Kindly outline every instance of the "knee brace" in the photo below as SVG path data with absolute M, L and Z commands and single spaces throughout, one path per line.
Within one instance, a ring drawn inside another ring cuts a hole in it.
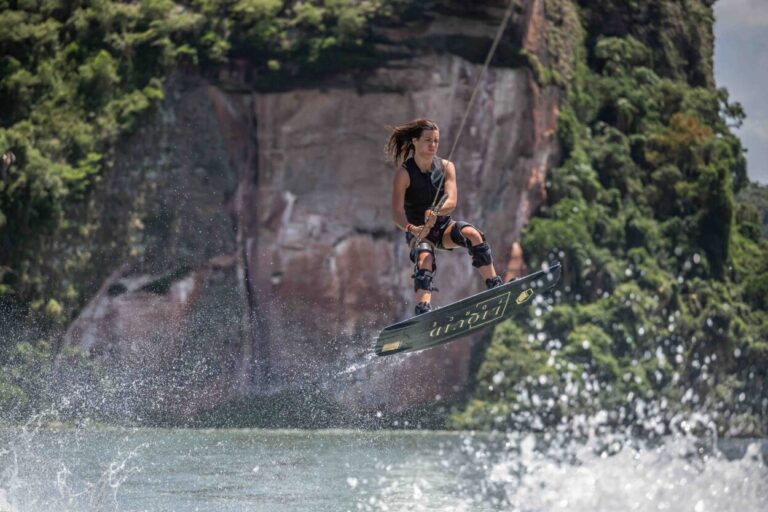
M 484 241 L 484 242 L 475 246 L 470 246 L 469 251 L 472 257 L 472 266 L 476 268 L 492 264 L 493 261 L 490 247 L 488 243 Z
M 426 269 L 417 269 L 412 277 L 414 280 L 414 288 L 417 293 L 420 290 L 431 291 L 435 290 L 432 286 L 432 281 L 434 277 L 434 273 Z
M 450 237 L 452 241 L 456 244 L 464 247 L 468 249 L 471 245 L 470 241 L 461 233 L 462 229 L 466 227 L 475 227 L 470 224 L 466 222 L 460 221 L 456 221 L 452 228 L 450 232 Z
M 434 272 L 436 269 L 436 262 L 434 249 L 432 245 L 428 242 L 422 241 L 417 245 L 412 248 L 410 252 L 410 259 L 413 263 L 418 265 L 418 257 L 420 253 L 429 253 L 432 257 L 432 271 Z

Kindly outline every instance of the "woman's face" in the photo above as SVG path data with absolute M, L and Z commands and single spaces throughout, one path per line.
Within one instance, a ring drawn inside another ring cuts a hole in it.
M 412 139 L 416 153 L 427 156 L 433 156 L 436 154 L 439 143 L 439 130 L 423 130 L 420 137 Z

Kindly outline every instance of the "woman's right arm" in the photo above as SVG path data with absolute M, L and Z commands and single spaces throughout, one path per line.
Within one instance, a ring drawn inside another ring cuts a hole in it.
M 407 171 L 400 166 L 395 173 L 392 192 L 392 200 L 391 204 L 393 221 L 398 228 L 407 232 L 408 222 L 404 210 L 405 193 L 410 183 L 409 177 Z

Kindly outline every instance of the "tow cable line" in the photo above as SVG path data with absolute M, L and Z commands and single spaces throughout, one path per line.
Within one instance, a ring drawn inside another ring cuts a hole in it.
M 510 0 L 502 21 L 487 55 L 482 68 L 478 76 L 468 103 L 461 120 L 459 127 L 448 156 L 446 160 L 450 161 L 457 146 L 467 120 L 468 116 L 477 94 L 482 79 L 490 64 L 500 42 L 502 36 L 507 26 L 513 10 L 515 0 Z M 436 207 L 439 201 L 443 204 L 442 196 L 436 195 L 430 208 L 435 215 L 441 206 Z M 443 184 L 445 176 L 445 171 L 442 171 L 437 190 L 439 191 Z M 416 238 L 416 245 L 422 241 L 421 232 Z

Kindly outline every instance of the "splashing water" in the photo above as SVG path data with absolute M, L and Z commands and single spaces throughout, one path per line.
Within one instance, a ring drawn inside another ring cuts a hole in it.
M 364 369 L 376 361 L 376 356 L 373 352 L 369 352 L 362 356 L 361 360 L 357 362 L 350 365 L 344 369 L 337 372 L 336 375 L 340 376 L 347 375 L 360 371 Z
M 509 505 L 508 510 L 523 511 L 613 511 L 688 510 L 695 512 L 730 510 L 757 511 L 768 502 L 768 473 L 760 458 L 760 443 L 750 444 L 741 458 L 731 461 L 719 449 L 707 454 L 700 453 L 690 439 L 670 438 L 652 448 L 646 449 L 627 447 L 612 455 L 598 452 L 590 443 L 575 448 L 568 461 L 559 460 L 550 453 L 537 451 L 532 436 L 521 441 L 519 458 L 499 462 L 491 466 L 487 480 L 502 490 L 503 502 Z
M 337 430 L 319 431 L 139 429 L 91 429 L 53 430 L 42 428 L 27 436 L 18 430 L 1 431 L 4 439 L 15 438 L 1 457 L 4 469 L 17 460 L 10 475 L 5 471 L 0 482 L 0 512 L 74 511 L 251 511 L 262 512 L 363 511 L 520 512 L 569 511 L 719 511 L 762 512 L 768 502 L 767 440 L 725 441 L 706 446 L 694 438 L 675 436 L 656 440 L 652 445 L 627 438 L 621 447 L 606 451 L 604 438 L 560 444 L 545 435 L 513 434 L 479 434 L 429 431 L 367 432 Z
M 141 471 L 134 461 L 148 445 L 144 443 L 136 445 L 130 440 L 130 434 L 122 437 L 109 435 L 109 443 L 102 443 L 104 433 L 76 429 L 61 431 L 56 427 L 55 410 L 33 416 L 22 428 L 0 430 L 0 457 L 0 512 L 55 511 L 89 511 L 118 510 L 117 493 L 123 483 L 131 476 Z M 82 453 L 86 457 L 72 457 L 72 451 Z

